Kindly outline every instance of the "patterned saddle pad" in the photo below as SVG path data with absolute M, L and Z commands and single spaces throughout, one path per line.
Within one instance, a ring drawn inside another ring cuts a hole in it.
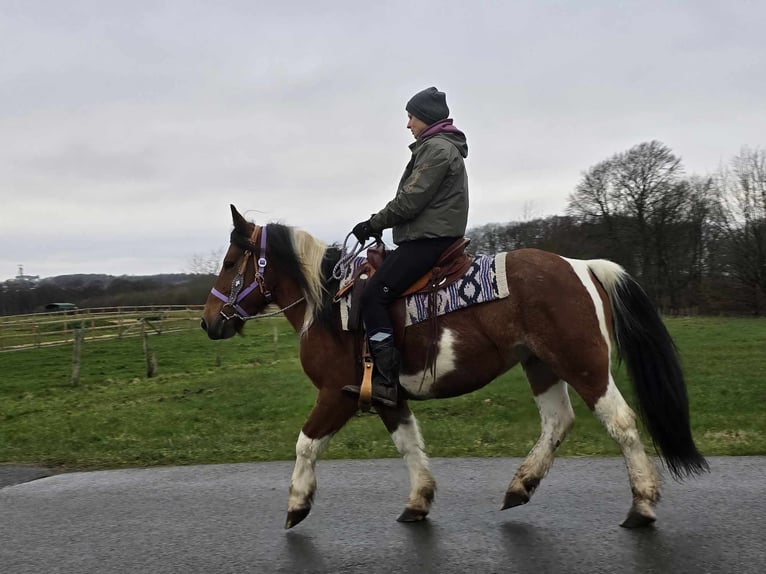
M 461 279 L 437 292 L 436 299 L 437 317 L 466 307 L 507 297 L 509 293 L 505 263 L 505 252 L 494 255 L 475 255 L 472 265 Z M 405 326 L 413 325 L 429 319 L 428 312 L 428 293 L 417 293 L 406 297 L 405 306 Z M 350 294 L 340 300 L 343 330 L 348 330 L 348 313 L 350 302 Z M 365 262 L 365 258 L 361 257 L 354 262 L 355 268 Z

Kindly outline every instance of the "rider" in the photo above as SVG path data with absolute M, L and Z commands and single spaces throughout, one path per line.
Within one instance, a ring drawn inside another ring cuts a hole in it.
M 394 345 L 392 325 L 388 310 L 390 304 L 433 266 L 444 251 L 465 233 L 468 209 L 468 180 L 464 162 L 468 149 L 465 135 L 452 124 L 445 94 L 433 86 L 415 94 L 406 105 L 408 119 L 407 126 L 416 141 L 409 146 L 412 154 L 399 183 L 395 197 L 381 210 L 353 228 L 353 234 L 361 243 L 389 228 L 393 228 L 393 241 L 399 247 L 390 253 L 368 281 L 361 298 L 362 315 L 374 364 L 372 398 L 388 406 L 397 406 L 401 355 Z M 348 385 L 343 391 L 359 394 L 360 386 Z

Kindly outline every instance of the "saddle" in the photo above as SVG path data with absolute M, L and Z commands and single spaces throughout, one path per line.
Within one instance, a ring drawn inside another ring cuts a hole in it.
M 393 303 L 389 309 L 394 329 L 395 345 L 400 348 L 404 337 L 405 321 L 405 297 L 417 293 L 427 293 L 429 297 L 428 314 L 436 330 L 436 292 L 461 279 L 471 266 L 473 258 L 464 251 L 470 242 L 470 238 L 460 238 L 445 250 L 432 268 L 413 284 Z M 358 330 L 361 326 L 360 298 L 366 282 L 376 271 L 386 258 L 387 252 L 384 244 L 379 243 L 367 249 L 367 260 L 354 273 L 350 281 L 343 286 L 336 294 L 336 301 L 351 292 L 348 322 L 348 330 Z

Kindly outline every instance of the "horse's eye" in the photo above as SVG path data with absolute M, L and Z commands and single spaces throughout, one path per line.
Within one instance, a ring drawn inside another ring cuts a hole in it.
M 223 268 L 224 270 L 228 270 L 234 267 L 235 263 L 234 261 L 224 261 L 223 264 Z

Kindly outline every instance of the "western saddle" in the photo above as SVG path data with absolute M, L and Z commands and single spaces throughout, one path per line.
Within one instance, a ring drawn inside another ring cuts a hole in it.
M 470 242 L 469 238 L 461 238 L 448 247 L 439 258 L 433 268 L 414 283 L 394 302 L 390 309 L 396 344 L 400 347 L 403 340 L 405 324 L 405 297 L 417 293 L 429 294 L 429 320 L 436 321 L 436 292 L 459 280 L 471 266 L 473 259 L 465 250 Z M 343 285 L 336 295 L 336 301 L 351 292 L 348 325 L 349 330 L 354 331 L 362 327 L 361 320 L 360 298 L 366 282 L 376 271 L 388 254 L 384 244 L 378 243 L 367 250 L 367 260 L 354 273 L 350 281 Z

